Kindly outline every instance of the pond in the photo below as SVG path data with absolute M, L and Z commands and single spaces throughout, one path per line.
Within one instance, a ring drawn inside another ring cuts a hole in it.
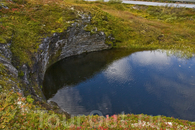
M 107 50 L 99 52 L 86 53 L 81 55 L 66 58 L 56 63 L 48 68 L 45 74 L 43 85 L 43 92 L 48 101 L 56 102 L 60 107 L 72 115 L 87 115 L 91 114 L 108 115 L 119 114 L 124 113 L 141 114 L 141 113 L 155 116 L 156 115 L 161 115 L 194 121 L 195 119 L 195 58 L 183 59 L 185 58 L 179 58 L 173 55 L 167 55 L 167 52 L 160 50 L 147 51 L 139 50 L 132 50 L 115 49 L 111 50 Z

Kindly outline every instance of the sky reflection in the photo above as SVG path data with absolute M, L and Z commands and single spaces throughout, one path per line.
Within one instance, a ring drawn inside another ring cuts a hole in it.
M 109 114 L 111 115 L 116 114 L 120 114 L 121 112 L 138 114 L 142 113 L 152 115 L 159 115 L 172 116 L 178 118 L 191 120 L 195 120 L 195 58 L 187 59 L 183 59 L 172 56 L 167 56 L 167 52 L 157 51 L 143 51 L 131 53 L 127 56 L 125 55 L 110 62 L 104 62 L 105 65 L 101 64 L 99 69 L 96 68 L 96 72 L 89 76 L 85 79 L 71 86 L 65 85 L 56 91 L 55 96 L 49 98 L 57 104 L 71 114 L 75 115 L 82 114 L 88 115 L 91 111 L 96 110 L 101 111 L 103 115 Z M 105 56 L 101 56 L 98 60 L 103 63 L 101 59 L 104 59 L 108 54 Z M 82 67 L 76 71 L 85 72 Z M 64 78 L 68 75 L 59 74 Z M 57 82 L 51 82 L 57 86 Z M 67 65 L 65 69 L 69 69 Z M 92 55 L 87 55 L 92 58 Z M 77 79 L 72 80 L 77 82 Z M 94 62 L 92 59 L 91 64 Z M 55 66 L 59 68 L 59 65 Z M 89 68 L 86 65 L 85 68 Z M 52 78 L 51 73 L 50 78 Z M 120 54 L 119 50 L 118 54 Z

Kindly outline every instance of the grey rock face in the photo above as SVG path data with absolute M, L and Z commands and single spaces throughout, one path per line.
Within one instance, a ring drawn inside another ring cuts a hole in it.
M 10 60 L 11 60 L 12 56 L 12 53 L 9 48 L 11 44 L 12 43 L 2 44 L 0 42 L 0 54 L 4 56 L 6 58 Z
M 12 54 L 12 53 L 9 48 L 11 44 L 12 43 L 5 44 L 1 44 L 0 42 L 0 63 L 4 63 L 3 64 L 8 72 L 10 76 L 17 77 L 18 77 L 18 72 L 16 68 L 11 64 Z
M 41 85 L 43 80 L 46 69 L 51 65 L 56 62 L 62 59 L 70 56 L 82 54 L 82 53 L 87 52 L 97 51 L 111 48 L 111 47 L 105 44 L 106 37 L 104 33 L 105 32 L 98 32 L 95 34 L 91 34 L 91 33 L 84 30 L 85 26 L 90 23 L 90 21 L 91 17 L 86 15 L 82 15 L 81 20 L 77 22 L 72 24 L 72 26 L 68 28 L 66 32 L 60 33 L 54 33 L 52 37 L 49 37 L 45 38 L 39 46 L 39 50 L 37 54 L 36 55 L 37 66 L 39 66 L 37 71 L 38 73 L 39 85 Z
M 24 75 L 23 76 L 23 80 L 25 84 L 29 85 L 28 76 L 29 73 L 28 68 L 24 63 L 21 68 L 21 72 L 22 71 Z
M 10 76 L 14 77 L 18 77 L 18 72 L 16 68 L 12 65 L 10 60 L 7 59 L 0 56 L 0 62 L 3 63 L 3 64 L 8 72 Z
M 5 8 L 6 9 L 10 9 L 2 3 L 0 3 L 0 9 Z
M 8 74 L 4 75 L 0 75 L 0 79 L 3 80 L 7 79 L 6 80 L 6 84 L 8 85 L 8 84 L 12 86 L 12 90 L 21 92 L 21 91 L 17 85 L 18 82 L 13 80 L 14 79 L 18 77 L 18 70 L 13 66 L 11 62 L 12 56 L 12 54 L 9 48 L 11 44 L 12 43 L 5 44 L 1 44 L 0 42 L 0 63 L 4 65 L 6 71 L 4 71 Z M 3 86 L 6 87 L 8 86 Z M 10 80 L 7 80 L 8 79 Z

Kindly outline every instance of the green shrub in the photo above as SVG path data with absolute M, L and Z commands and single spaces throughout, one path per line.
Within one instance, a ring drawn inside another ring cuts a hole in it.
M 122 3 L 122 0 L 109 0 L 109 3 Z
M 34 101 L 33 97 L 32 99 L 31 96 L 32 95 L 28 95 L 26 99 L 29 104 L 32 104 Z

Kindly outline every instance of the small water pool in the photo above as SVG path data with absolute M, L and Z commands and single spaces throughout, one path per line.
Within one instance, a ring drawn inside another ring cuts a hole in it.
M 108 115 L 125 113 L 156 115 L 161 115 L 194 121 L 195 119 L 195 58 L 186 59 L 177 57 L 172 55 L 168 56 L 167 53 L 160 50 L 151 51 L 135 50 L 127 50 L 118 49 L 114 50 L 107 50 L 105 51 L 88 53 L 77 56 L 70 57 L 62 60 L 49 67 L 45 75 L 43 86 L 43 91 L 48 101 L 55 101 L 59 106 L 72 115 L 87 115 L 91 114 Z

